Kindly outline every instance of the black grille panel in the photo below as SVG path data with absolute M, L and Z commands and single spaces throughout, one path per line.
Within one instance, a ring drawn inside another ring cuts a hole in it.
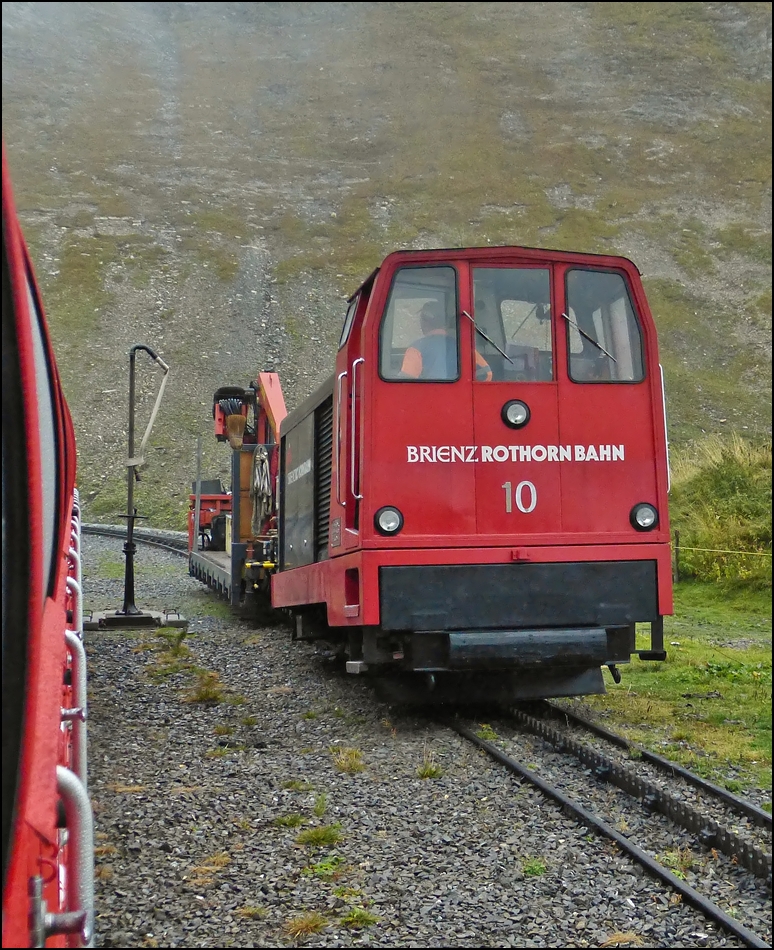
M 315 560 L 327 559 L 328 553 L 330 506 L 330 495 L 332 471 L 333 429 L 333 408 L 331 395 L 315 410 Z
M 379 571 L 381 626 L 387 630 L 441 630 L 512 629 L 581 626 L 603 627 L 650 621 L 658 617 L 656 561 L 620 561 L 616 562 L 575 562 L 466 565 L 422 565 L 381 567 Z

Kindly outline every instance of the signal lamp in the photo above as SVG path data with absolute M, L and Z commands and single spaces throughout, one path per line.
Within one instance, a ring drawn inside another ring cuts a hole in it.
M 657 527 L 659 520 L 657 509 L 652 505 L 648 503 L 639 503 L 633 507 L 630 513 L 630 522 L 635 529 L 639 531 L 648 531 Z
M 504 423 L 511 428 L 517 429 L 521 428 L 527 424 L 530 418 L 530 411 L 528 406 L 523 402 L 519 400 L 510 400 L 503 405 L 501 412 L 501 417 Z
M 381 534 L 391 536 L 397 534 L 403 526 L 404 520 L 402 514 L 397 508 L 389 506 L 384 506 L 377 511 L 374 518 L 375 529 Z

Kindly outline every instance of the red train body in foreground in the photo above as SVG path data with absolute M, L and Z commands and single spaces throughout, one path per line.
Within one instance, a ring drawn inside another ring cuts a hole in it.
M 32 266 L 17 219 L 3 150 L 2 185 L 3 248 L 2 253 L 3 412 L 2 465 L 3 820 L 3 947 L 93 946 L 93 839 L 91 811 L 86 791 L 86 660 L 82 640 L 79 507 L 75 479 L 76 452 L 73 426 L 63 393 Z
M 232 491 L 215 495 L 224 509 L 233 503 L 224 552 L 191 550 L 191 572 L 229 594 L 233 603 L 271 586 L 272 605 L 295 614 L 295 636 L 341 641 L 350 673 L 399 673 L 404 683 L 424 682 L 428 697 L 444 701 L 524 699 L 605 691 L 600 668 L 628 662 L 635 651 L 646 659 L 663 659 L 663 616 L 672 612 L 667 446 L 663 386 L 655 328 L 637 268 L 625 258 L 515 247 L 393 252 L 350 299 L 333 376 L 287 417 L 276 376 L 264 373 L 248 390 L 226 389 L 215 394 L 216 431 L 236 443 Z M 636 623 L 650 623 L 650 650 L 635 650 Z

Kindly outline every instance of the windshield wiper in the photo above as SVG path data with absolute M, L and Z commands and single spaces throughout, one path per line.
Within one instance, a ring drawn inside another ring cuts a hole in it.
M 574 326 L 583 337 L 588 340 L 611 360 L 617 363 L 616 358 L 611 355 L 606 349 L 582 329 L 565 313 L 561 315 L 573 326 Z
M 512 359 L 486 334 L 482 331 L 473 318 L 468 312 L 463 310 L 462 312 L 473 324 L 476 331 L 489 343 L 497 350 L 499 354 L 509 361 L 513 365 L 515 365 Z

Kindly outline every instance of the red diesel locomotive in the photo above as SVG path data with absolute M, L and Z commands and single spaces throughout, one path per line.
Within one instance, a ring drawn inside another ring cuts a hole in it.
M 75 481 L 76 450 L 72 423 L 63 392 L 29 255 L 18 223 L 3 149 L 2 180 L 2 288 L 3 380 L 2 491 L 3 797 L 2 810 L 3 864 L 3 947 L 93 947 L 94 898 L 92 814 L 86 790 L 86 658 L 82 640 L 82 617 L 79 504 Z
M 266 373 L 248 392 L 230 389 L 216 392 L 214 411 L 221 438 L 243 417 L 246 427 L 231 470 L 236 480 L 220 500 L 248 507 L 258 496 L 245 482 L 264 466 L 264 517 L 229 516 L 228 552 L 192 551 L 192 572 L 230 594 L 232 602 L 271 585 L 271 605 L 294 613 L 296 637 L 338 640 L 345 646 L 349 673 L 400 672 L 404 682 L 423 681 L 430 697 L 443 701 L 527 699 L 604 692 L 601 668 L 628 662 L 632 654 L 663 660 L 663 616 L 672 612 L 671 550 L 667 507 L 668 467 L 663 384 L 654 325 L 637 268 L 625 258 L 516 247 L 399 251 L 388 256 L 350 299 L 333 375 L 294 412 L 270 412 L 266 380 L 278 391 L 277 377 Z M 650 650 L 635 650 L 636 623 L 650 624 Z M 219 579 L 206 561 L 224 558 Z

